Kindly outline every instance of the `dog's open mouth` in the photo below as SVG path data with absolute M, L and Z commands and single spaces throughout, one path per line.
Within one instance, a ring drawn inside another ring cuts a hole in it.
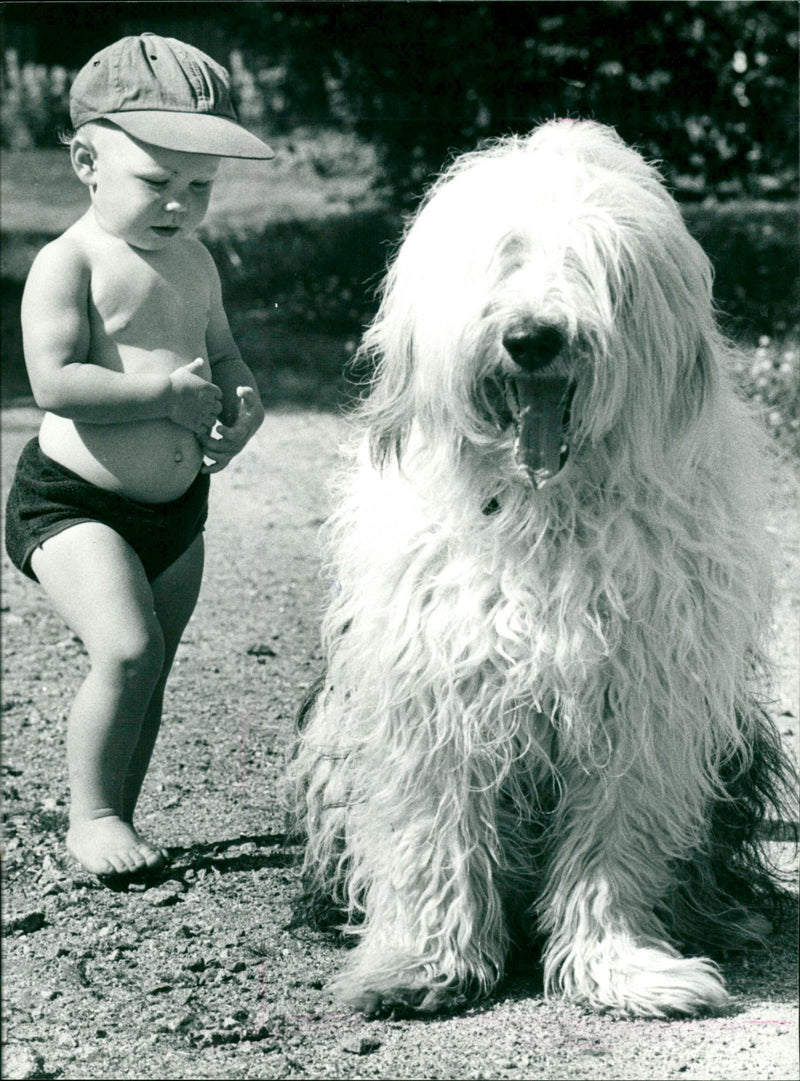
M 569 453 L 568 434 L 571 404 L 575 388 L 569 376 L 565 373 L 559 356 L 564 345 L 563 336 L 555 327 L 542 327 L 535 330 L 506 334 L 503 343 L 515 363 L 516 371 L 506 378 L 506 403 L 513 419 L 515 430 L 515 458 L 518 467 L 537 491 L 545 486 L 565 466 Z
M 570 406 L 575 386 L 564 376 L 545 377 L 518 376 L 508 380 L 508 396 L 516 432 L 514 450 L 517 465 L 536 490 L 542 489 L 564 467 L 569 455 L 568 430 Z

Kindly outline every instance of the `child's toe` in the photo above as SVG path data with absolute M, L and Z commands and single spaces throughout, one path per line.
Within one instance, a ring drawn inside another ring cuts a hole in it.
M 166 861 L 166 855 L 163 851 L 145 843 L 139 845 L 139 853 L 141 858 L 148 869 L 157 869 L 163 866 Z

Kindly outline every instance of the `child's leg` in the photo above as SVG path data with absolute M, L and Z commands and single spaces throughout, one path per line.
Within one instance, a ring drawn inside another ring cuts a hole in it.
M 144 717 L 136 747 L 130 760 L 123 790 L 122 816 L 125 821 L 132 824 L 134 811 L 160 727 L 164 691 L 172 664 L 183 632 L 192 614 L 199 594 L 204 564 L 204 548 L 203 537 L 200 533 L 189 548 L 151 584 L 156 614 L 164 636 L 165 654 L 162 670 Z
M 67 752 L 71 795 L 70 826 L 66 841 L 71 852 L 88 870 L 100 874 L 131 872 L 162 864 L 164 854 L 142 839 L 123 818 L 122 786 L 145 716 L 163 667 L 165 653 L 164 634 L 155 613 L 153 592 L 137 555 L 117 533 L 98 522 L 80 523 L 45 541 L 32 557 L 32 569 L 69 627 L 82 640 L 90 658 L 91 669 L 76 696 L 68 721 Z

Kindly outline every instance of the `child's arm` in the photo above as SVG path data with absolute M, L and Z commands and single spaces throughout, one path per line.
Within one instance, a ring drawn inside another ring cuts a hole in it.
M 25 359 L 34 399 L 41 408 L 79 422 L 105 424 L 160 418 L 167 418 L 195 432 L 207 431 L 220 411 L 220 390 L 194 373 L 203 363 L 196 360 L 168 375 L 117 372 L 87 361 L 90 349 L 89 297 L 90 267 L 79 246 L 61 238 L 42 249 L 31 268 L 24 291 L 21 312 Z
M 206 251 L 211 281 L 211 309 L 206 341 L 213 382 L 222 390 L 222 415 L 212 433 L 200 439 L 205 455 L 212 463 L 203 467 L 205 472 L 212 473 L 220 471 L 240 452 L 264 420 L 264 411 L 254 376 L 242 359 L 233 338 L 223 305 L 219 277 L 210 255 Z

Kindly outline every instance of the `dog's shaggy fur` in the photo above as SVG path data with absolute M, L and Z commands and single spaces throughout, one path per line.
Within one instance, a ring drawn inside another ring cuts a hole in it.
M 756 833 L 782 781 L 779 743 L 755 696 L 771 590 L 763 527 L 765 476 L 759 431 L 732 390 L 712 310 L 710 265 L 654 169 L 607 128 L 591 122 L 552 122 L 459 158 L 434 186 L 409 228 L 386 281 L 380 311 L 361 346 L 377 373 L 358 415 L 361 446 L 344 475 L 329 533 L 330 603 L 324 622 L 326 681 L 308 707 L 291 769 L 307 843 L 304 870 L 311 901 L 330 900 L 358 941 L 338 986 L 348 1002 L 366 1010 L 448 1008 L 491 989 L 502 976 L 512 942 L 542 939 L 545 989 L 598 1009 L 655 1017 L 721 1008 L 727 993 L 713 960 L 679 955 L 678 948 L 758 936 L 767 921 L 750 912 L 773 893 Z

